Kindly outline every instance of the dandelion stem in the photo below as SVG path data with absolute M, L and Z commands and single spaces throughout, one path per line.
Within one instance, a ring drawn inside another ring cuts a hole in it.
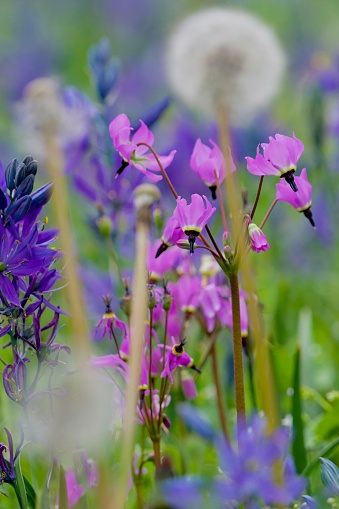
M 259 200 L 263 183 L 264 179 L 264 176 L 261 176 L 259 182 L 259 183 L 255 200 L 250 216 L 253 221 L 253 219 Z
M 144 335 L 145 321 L 147 314 L 147 296 L 146 289 L 147 281 L 145 268 L 149 228 L 149 224 L 143 220 L 138 220 L 136 231 L 136 254 L 134 270 L 133 291 L 131 318 L 131 334 L 130 375 L 126 393 L 123 434 L 122 438 L 121 455 L 120 475 L 117 483 L 114 504 L 114 509 L 123 509 L 126 500 L 128 484 L 128 474 L 134 449 L 134 442 L 136 422 L 135 416 L 141 367 L 142 352 L 144 341 Z
M 227 428 L 226 414 L 221 387 L 219 372 L 217 355 L 215 342 L 214 342 L 211 350 L 212 364 L 212 370 L 217 399 L 217 404 L 220 423 L 223 434 L 226 440 L 229 441 L 229 436 Z

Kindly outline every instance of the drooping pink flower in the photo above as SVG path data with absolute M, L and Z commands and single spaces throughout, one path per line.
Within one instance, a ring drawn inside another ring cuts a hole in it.
M 133 129 L 126 114 L 120 114 L 109 124 L 109 132 L 114 146 L 123 159 L 122 164 L 117 173 L 119 175 L 130 164 L 146 175 L 150 182 L 156 182 L 162 179 L 161 175 L 154 174 L 153 172 L 159 172 L 160 168 L 154 156 L 145 145 L 137 145 L 140 143 L 146 143 L 152 147 L 154 142 L 154 136 L 143 121 L 140 120 L 141 126 L 131 138 L 131 132 Z M 176 152 L 174 149 L 168 156 L 158 156 L 163 167 L 167 168 L 172 161 Z
M 190 160 L 190 165 L 193 171 L 195 171 L 204 182 L 211 190 L 213 199 L 216 199 L 216 190 L 217 178 L 220 184 L 224 180 L 226 173 L 225 162 L 223 154 L 217 144 L 210 139 L 211 148 L 201 142 L 200 138 L 196 141 Z M 230 151 L 229 150 L 229 155 L 231 170 L 232 172 L 236 170 Z
M 260 153 L 260 146 L 257 147 L 257 151 L 256 158 L 246 157 L 248 171 L 253 174 L 262 176 L 267 175 L 272 175 L 285 178 L 286 182 L 290 185 L 293 191 L 297 192 L 298 189 L 295 183 L 293 175 L 296 169 L 298 161 L 304 149 L 304 144 L 293 134 L 293 138 L 284 135 L 276 134 L 274 138 L 269 136 L 269 143 L 261 143 L 263 154 Z
M 298 211 L 303 213 L 308 218 L 314 228 L 315 226 L 310 208 L 312 204 L 312 186 L 309 182 L 307 176 L 306 168 L 303 168 L 300 175 L 295 177 L 295 181 L 298 188 L 298 192 L 293 192 L 289 186 L 285 182 L 281 182 L 276 185 L 276 198 L 277 200 L 286 202 L 290 204 Z
M 194 244 L 197 237 L 206 225 L 208 221 L 216 210 L 205 196 L 201 196 L 198 194 L 193 194 L 191 197 L 191 203 L 187 206 L 187 201 L 179 196 L 177 199 L 177 205 L 174 211 L 173 216 L 177 218 L 180 226 L 188 238 L 190 246 L 190 253 L 194 253 Z
M 159 238 L 153 245 L 149 246 L 147 257 L 147 268 L 149 275 L 151 281 L 157 281 L 163 279 L 165 274 L 172 269 L 174 269 L 177 261 L 182 255 L 182 250 L 176 246 L 173 246 L 170 250 L 166 250 L 161 257 L 156 257 L 160 247 L 162 245 L 162 241 Z
M 207 330 L 208 332 L 212 332 L 214 329 L 217 315 L 221 308 L 221 300 L 218 287 L 213 283 L 209 283 L 201 288 L 199 299 L 199 303 L 206 322 Z
M 173 296 L 175 305 L 176 303 L 183 313 L 192 313 L 196 310 L 199 305 L 200 296 L 201 290 L 201 282 L 199 277 L 191 277 L 187 275 L 183 275 L 176 283 L 169 283 L 169 287 Z
M 158 258 L 160 255 L 162 253 L 170 247 L 176 244 L 177 241 L 186 237 L 180 226 L 178 221 L 176 217 L 171 216 L 168 221 L 164 230 L 162 237 L 161 236 L 162 243 L 159 247 L 154 258 Z
M 68 504 L 71 509 L 80 499 L 84 495 L 85 491 L 83 487 L 78 483 L 76 475 L 73 469 L 69 468 L 65 473 L 67 492 L 68 500 Z
M 270 247 L 267 241 L 267 239 L 265 235 L 262 231 L 256 224 L 252 223 L 251 222 L 248 226 L 248 232 L 252 250 L 258 253 L 261 251 L 267 251 Z
M 184 347 L 186 340 L 181 340 L 180 344 L 175 344 L 170 351 L 166 355 L 165 367 L 161 375 L 161 378 L 168 376 L 171 382 L 173 383 L 173 379 L 172 372 L 177 366 L 184 367 L 189 367 L 195 369 L 197 369 L 194 364 L 193 359 L 185 352 Z
M 106 307 L 106 311 L 105 312 L 96 325 L 94 331 L 94 339 L 98 340 L 102 340 L 107 334 L 112 341 L 114 338 L 114 329 L 117 328 L 122 332 L 123 336 L 125 336 L 127 332 L 127 328 L 125 323 L 117 317 L 111 308 L 111 297 L 108 295 L 103 297 L 104 303 Z

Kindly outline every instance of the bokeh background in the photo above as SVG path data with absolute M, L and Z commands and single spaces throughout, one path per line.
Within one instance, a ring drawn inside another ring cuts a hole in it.
M 338 241 L 339 149 L 339 4 L 337 0 L 242 0 L 235 1 L 163 0 L 20 0 L 2 0 L 0 7 L 0 157 L 4 164 L 13 157 L 20 157 L 26 153 L 17 130 L 16 106 L 28 82 L 39 77 L 56 77 L 63 86 L 74 86 L 95 101 L 95 92 L 87 64 L 88 49 L 105 37 L 110 41 L 112 54 L 120 60 L 120 71 L 112 114 L 124 112 L 137 120 L 152 103 L 170 94 L 164 67 L 164 54 L 168 37 L 175 25 L 186 15 L 198 9 L 216 5 L 239 7 L 255 14 L 274 28 L 287 55 L 288 65 L 279 94 L 269 108 L 246 127 L 232 131 L 233 149 L 242 185 L 247 188 L 250 200 L 254 199 L 257 180 L 245 170 L 245 155 L 254 156 L 257 144 L 278 132 L 291 136 L 293 131 L 305 143 L 305 151 L 300 162 L 299 171 L 305 166 L 314 191 L 312 210 L 317 229 L 313 230 L 307 220 L 286 204 L 277 204 L 266 230 L 271 250 L 252 257 L 256 270 L 259 297 L 263 304 L 266 329 L 272 349 L 272 357 L 276 372 L 276 382 L 282 396 L 281 405 L 283 415 L 289 412 L 293 361 L 296 343 L 300 344 L 302 355 L 302 382 L 304 387 L 305 419 L 308 424 L 308 440 L 330 439 L 338 433 L 339 388 L 339 260 Z M 188 167 L 190 151 L 196 138 L 216 135 L 216 128 L 211 121 L 207 121 L 174 101 L 155 130 L 161 147 L 183 149 L 182 157 L 172 170 L 173 179 L 185 195 L 192 193 L 192 175 Z M 90 231 L 86 229 L 86 203 L 81 201 L 83 209 L 74 212 L 82 259 L 89 257 L 100 267 L 100 250 L 94 248 Z M 276 183 L 267 179 L 257 214 L 261 219 L 274 197 Z M 187 172 L 180 171 L 186 164 Z

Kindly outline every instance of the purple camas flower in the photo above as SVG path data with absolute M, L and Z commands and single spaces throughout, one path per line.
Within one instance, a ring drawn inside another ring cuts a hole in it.
M 304 149 L 304 144 L 293 134 L 293 138 L 284 135 L 276 134 L 274 138 L 269 136 L 269 143 L 262 143 L 261 145 L 263 152 L 263 156 L 260 152 L 259 145 L 257 148 L 256 158 L 246 157 L 247 163 L 247 168 L 250 173 L 261 176 L 270 175 L 286 178 L 285 179 L 295 193 L 298 189 L 294 179 L 294 172 L 296 171 L 297 163 Z
M 190 246 L 190 253 L 194 253 L 194 244 L 196 239 L 211 217 L 216 210 L 205 196 L 201 196 L 197 194 L 193 194 L 191 197 L 191 203 L 187 206 L 187 201 L 179 196 L 177 199 L 177 205 L 174 211 L 173 216 L 177 218 L 180 226 L 188 238 Z
M 252 250 L 258 253 L 261 251 L 267 251 L 270 247 L 267 241 L 267 239 L 265 235 L 262 231 L 256 224 L 252 223 L 251 222 L 248 226 L 248 232 Z
M 193 171 L 195 171 L 204 182 L 211 190 L 213 199 L 216 199 L 216 188 L 217 178 L 220 184 L 225 177 L 226 173 L 224 156 L 216 143 L 211 140 L 209 140 L 213 148 L 211 148 L 201 142 L 200 138 L 196 141 L 190 160 L 190 165 Z M 231 154 L 230 154 L 231 172 L 235 171 L 236 169 L 232 159 Z
M 24 438 L 22 433 L 20 443 L 14 454 L 14 450 L 13 441 L 11 433 L 9 432 L 7 428 L 4 428 L 7 436 L 8 442 L 8 448 L 4 443 L 0 443 L 0 478 L 2 482 L 13 484 L 16 479 L 16 474 L 14 466 L 16 460 L 20 452 L 20 451 Z M 4 453 L 8 451 L 9 453 L 9 457 L 8 461 L 4 456 Z
M 157 175 L 152 172 L 160 172 L 159 166 L 154 156 L 145 145 L 137 145 L 140 143 L 145 143 L 151 147 L 154 142 L 154 136 L 143 121 L 140 119 L 141 125 L 130 140 L 131 129 L 132 130 L 128 117 L 124 114 L 120 114 L 109 124 L 109 130 L 114 146 L 121 156 L 123 160 L 120 168 L 117 173 L 121 174 L 124 169 L 130 164 L 146 175 L 150 182 L 156 182 L 162 179 L 162 175 Z M 172 161 L 176 151 L 174 150 L 167 156 L 158 156 L 161 163 L 164 168 L 168 167 Z
M 281 472 L 281 483 L 276 482 L 274 475 L 275 466 L 286 458 L 290 438 L 288 429 L 281 428 L 269 435 L 267 433 L 265 420 L 257 414 L 248 427 L 244 427 L 238 438 L 238 450 L 233 449 L 229 443 L 224 442 L 218 443 L 220 466 L 223 473 L 223 478 L 215 483 L 215 490 L 219 499 L 225 502 L 233 500 L 240 504 L 249 502 L 253 503 L 263 501 L 267 504 L 280 504 L 287 505 L 299 497 L 305 486 L 304 479 L 293 474 L 290 470 Z
M 286 202 L 290 204 L 298 211 L 303 213 L 311 223 L 314 228 L 315 226 L 310 208 L 312 204 L 312 186 L 309 182 L 307 176 L 306 167 L 301 172 L 300 176 L 294 177 L 298 190 L 297 192 L 293 192 L 289 186 L 285 182 L 281 182 L 276 185 L 276 198 L 277 200 Z

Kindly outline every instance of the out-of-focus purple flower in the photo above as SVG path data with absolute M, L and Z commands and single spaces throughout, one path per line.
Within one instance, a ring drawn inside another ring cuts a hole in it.
M 177 411 L 184 421 L 187 426 L 192 430 L 198 434 L 205 439 L 212 440 L 216 438 L 216 433 L 212 426 L 204 414 L 192 405 L 189 403 L 183 402 L 185 403 L 178 403 L 176 406 Z
M 213 148 L 211 148 L 204 144 L 202 142 L 200 138 L 198 138 L 194 146 L 190 161 L 190 165 L 193 171 L 195 171 L 204 182 L 211 190 L 213 199 L 216 199 L 216 190 L 217 178 L 220 184 L 225 177 L 226 173 L 224 157 L 219 147 L 213 140 L 209 140 Z M 231 170 L 233 173 L 236 169 L 231 154 L 229 153 Z
M 8 442 L 8 448 L 4 443 L 0 443 L 0 473 L 1 481 L 7 483 L 13 484 L 16 479 L 16 475 L 14 465 L 17 458 L 20 452 L 23 443 L 24 437 L 21 433 L 21 438 L 19 446 L 17 448 L 14 454 L 14 449 L 12 436 L 8 429 L 4 428 L 7 436 Z M 4 456 L 4 454 L 7 450 L 9 453 L 9 461 Z
M 150 282 L 157 281 L 163 279 L 165 274 L 169 271 L 175 268 L 175 266 L 179 259 L 182 255 L 182 250 L 175 246 L 171 247 L 171 249 L 166 250 L 162 255 L 157 257 L 158 252 L 162 245 L 162 240 L 157 240 L 153 245 L 149 247 L 147 254 L 147 269 L 149 273 Z
M 301 172 L 300 176 L 295 176 L 294 179 L 298 189 L 297 193 L 292 191 L 289 185 L 287 185 L 286 181 L 276 184 L 276 198 L 277 200 L 286 202 L 290 204 L 298 211 L 303 213 L 308 218 L 311 223 L 313 227 L 315 226 L 310 208 L 312 204 L 312 185 L 308 182 L 306 167 Z
M 267 251 L 270 247 L 267 241 L 267 239 L 265 235 L 262 231 L 256 224 L 252 223 L 251 222 L 248 226 L 248 232 L 252 250 L 258 253 L 261 251 Z
M 111 52 L 109 40 L 107 38 L 103 38 L 98 44 L 91 47 L 88 53 L 88 62 L 97 94 L 100 100 L 104 102 L 109 102 L 112 97 L 117 80 L 120 66 L 118 59 L 111 56 Z
M 246 502 L 257 502 L 264 501 L 266 505 L 275 504 L 287 505 L 300 496 L 306 484 L 304 479 L 289 472 L 281 472 L 281 482 L 277 482 L 274 477 L 275 465 L 286 457 L 290 438 L 288 430 L 283 428 L 278 429 L 269 435 L 266 428 L 266 421 L 260 416 L 255 416 L 248 427 L 244 427 L 238 436 L 238 450 L 233 449 L 230 443 L 222 441 L 218 443 L 220 466 L 224 476 L 215 482 L 215 490 L 220 500 L 225 502 L 236 501 L 240 504 Z
M 174 299 L 175 303 L 178 307 L 183 313 L 194 313 L 199 305 L 201 290 L 201 282 L 199 276 L 191 277 L 185 274 L 175 283 L 169 283 L 169 287 Z
M 107 335 L 111 340 L 116 339 L 114 331 L 115 327 L 119 329 L 125 338 L 127 332 L 127 328 L 125 323 L 116 316 L 111 307 L 111 299 L 109 295 L 108 295 L 103 298 L 106 307 L 106 311 L 96 325 L 94 332 L 94 338 L 97 340 L 101 340 Z
M 78 482 L 75 472 L 71 467 L 65 472 L 68 501 L 68 504 L 71 509 L 80 499 L 85 493 L 84 489 Z
M 156 182 L 162 179 L 162 176 L 154 174 L 153 172 L 161 172 L 158 163 L 154 156 L 145 145 L 138 145 L 143 142 L 152 147 L 154 142 L 154 136 L 143 121 L 140 119 L 141 127 L 135 132 L 130 141 L 130 136 L 132 128 L 126 114 L 120 114 L 110 123 L 109 130 L 114 146 L 123 159 L 122 165 L 117 174 L 121 174 L 124 169 L 130 164 L 146 175 L 150 182 Z M 176 151 L 172 150 L 168 156 L 157 156 L 164 169 L 168 167 L 172 161 Z
M 285 179 L 295 193 L 298 189 L 295 183 L 293 175 L 296 169 L 298 161 L 304 149 L 304 144 L 293 134 L 293 138 L 276 133 L 275 138 L 269 136 L 269 143 L 262 143 L 261 145 L 263 152 L 263 156 L 260 152 L 259 145 L 257 148 L 256 158 L 246 157 L 247 163 L 247 168 L 250 173 L 261 176 L 270 175 L 286 178 Z
M 174 211 L 173 216 L 177 218 L 181 228 L 188 237 L 190 248 L 190 253 L 194 253 L 194 244 L 196 239 L 211 217 L 216 210 L 205 196 L 201 196 L 197 194 L 193 194 L 191 197 L 191 203 L 187 206 L 187 201 L 179 196 L 177 199 L 177 205 Z

